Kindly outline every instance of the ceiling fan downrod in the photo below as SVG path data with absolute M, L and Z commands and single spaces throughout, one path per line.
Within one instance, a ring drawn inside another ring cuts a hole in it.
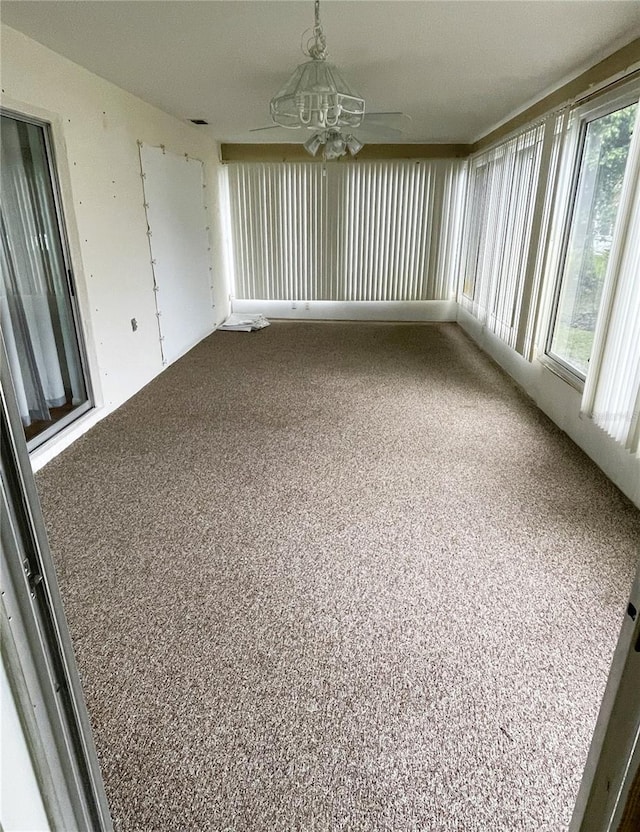
M 319 4 L 320 0 L 315 0 L 315 24 L 313 30 L 313 36 L 307 44 L 307 54 L 314 60 L 325 61 L 327 56 L 326 38 L 323 31 L 320 19 Z

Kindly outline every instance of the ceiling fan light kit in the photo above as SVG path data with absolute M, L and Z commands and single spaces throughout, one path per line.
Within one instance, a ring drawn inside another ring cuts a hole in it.
M 328 130 L 315 133 L 304 143 L 304 147 L 312 156 L 316 156 L 321 147 L 323 148 L 322 156 L 326 160 L 334 160 L 346 155 L 347 151 L 354 156 L 362 149 L 363 145 L 356 137 L 350 134 L 345 136 L 338 129 L 328 129 Z
M 326 42 L 319 16 L 319 0 L 315 0 L 315 23 L 312 35 L 307 44 L 307 53 L 311 60 L 299 65 L 291 77 L 270 103 L 271 118 L 276 125 L 293 129 L 303 127 L 317 131 L 303 146 L 314 157 L 322 146 L 324 159 L 335 159 L 346 154 L 347 150 L 354 156 L 362 147 L 362 143 L 352 135 L 342 136 L 341 128 L 353 129 L 359 127 L 365 115 L 365 101 L 351 89 L 335 65 L 327 62 Z

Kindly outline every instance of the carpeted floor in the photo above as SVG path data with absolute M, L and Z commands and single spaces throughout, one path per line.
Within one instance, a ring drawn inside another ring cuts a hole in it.
M 259 333 L 215 333 L 39 473 L 38 483 L 117 831 L 334 832 L 560 832 L 569 820 L 631 582 L 640 536 L 640 515 L 568 438 L 564 437 L 454 325 L 278 323 Z

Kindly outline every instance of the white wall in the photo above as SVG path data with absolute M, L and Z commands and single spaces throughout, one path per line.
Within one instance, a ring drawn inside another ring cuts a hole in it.
M 580 417 L 581 394 L 537 359 L 530 363 L 485 328 L 467 311 L 459 307 L 458 322 L 463 328 L 524 390 L 544 413 L 550 417 L 602 470 L 633 503 L 640 508 L 640 459 L 632 455 L 594 424 L 592 420 Z
M 211 316 L 211 330 L 228 315 L 228 287 L 223 251 L 223 234 L 217 194 L 219 169 L 217 145 L 197 127 L 180 121 L 93 74 L 5 25 L 0 30 L 1 48 L 2 107 L 51 122 L 65 214 L 96 403 L 96 408 L 31 456 L 36 469 L 148 383 L 162 368 L 140 168 L 138 141 L 201 159 L 205 164 L 212 243 L 215 306 Z M 139 328 L 133 333 L 130 319 L 136 318 Z

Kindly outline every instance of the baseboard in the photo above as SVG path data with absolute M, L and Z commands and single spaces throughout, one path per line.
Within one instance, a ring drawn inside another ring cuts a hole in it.
M 92 408 L 36 449 L 30 452 L 29 456 L 34 474 L 93 427 L 115 409 L 102 406 Z
M 456 321 L 457 313 L 457 304 L 454 300 L 444 301 L 295 301 L 251 300 L 231 299 L 231 311 L 238 313 L 261 313 L 268 318 L 302 320 L 384 321 L 406 322 L 449 321 Z

